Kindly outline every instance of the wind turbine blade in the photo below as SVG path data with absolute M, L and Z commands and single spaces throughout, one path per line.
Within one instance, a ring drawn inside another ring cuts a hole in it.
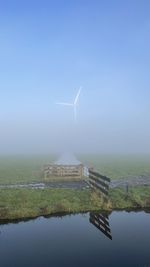
M 72 106 L 74 105 L 71 103 L 58 102 L 55 104 L 59 105 Z
M 74 103 L 74 105 L 76 105 L 78 101 L 81 91 L 82 87 L 81 86 L 76 96 Z

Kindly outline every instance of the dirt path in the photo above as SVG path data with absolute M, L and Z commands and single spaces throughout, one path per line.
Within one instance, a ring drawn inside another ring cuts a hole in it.
M 15 189 L 22 188 L 37 189 L 41 189 L 50 188 L 55 189 L 59 188 L 64 189 L 75 189 L 80 190 L 89 188 L 89 185 L 84 181 L 77 181 L 75 182 L 58 182 L 40 183 L 36 183 L 20 184 L 2 185 L 0 185 L 0 189 Z M 111 180 L 110 184 L 110 188 L 125 187 L 128 185 L 129 186 L 135 187 L 136 186 L 150 186 L 150 176 L 127 176 L 129 177 L 125 177 L 118 180 Z
M 66 189 L 64 188 L 71 189 L 84 189 L 89 188 L 89 187 L 86 182 L 82 181 L 76 182 L 57 182 L 43 183 L 37 183 L 21 184 L 4 185 L 0 185 L 0 189 L 16 189 L 21 188 L 36 189 L 40 189 L 51 188 L 55 189 L 57 188 Z

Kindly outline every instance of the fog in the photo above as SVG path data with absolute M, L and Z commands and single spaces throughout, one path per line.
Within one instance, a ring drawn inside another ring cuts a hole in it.
M 53 153 L 68 150 L 80 153 L 150 153 L 150 106 L 149 102 L 150 96 L 150 77 L 149 73 L 150 65 L 150 34 L 149 1 L 140 2 L 130 1 L 121 2 L 117 1 L 109 5 L 103 1 L 84 1 L 62 2 L 46 1 L 44 5 L 41 1 L 26 1 L 22 2 L 16 1 L 8 1 L 8 4 L 2 1 L 0 9 L 0 138 L 0 154 L 28 154 Z M 79 86 L 83 86 L 77 109 L 77 121 L 75 124 L 72 107 L 57 106 L 55 102 L 71 102 L 75 99 Z
M 11 98 L 9 101 L 15 102 L 15 106 L 11 104 L 11 109 L 8 110 L 8 102 L 3 103 L 3 112 L 0 117 L 0 154 L 22 154 L 59 153 L 63 151 L 68 151 L 79 153 L 149 153 L 150 143 L 149 107 L 146 95 L 142 100 L 137 93 L 128 99 L 128 95 L 124 93 L 118 96 L 118 92 L 109 92 L 112 90 L 105 90 L 105 93 L 100 90 L 93 90 L 89 88 L 83 87 L 80 97 L 77 109 L 77 121 L 75 122 L 72 107 L 58 106 L 55 103 L 57 100 L 69 101 L 76 92 L 76 89 L 65 93 L 61 92 L 58 100 L 59 92 L 55 95 L 51 89 L 44 101 L 39 98 L 43 94 L 42 90 L 36 97 L 36 101 L 41 104 L 41 109 L 32 99 L 22 105 L 16 103 L 16 99 Z M 17 102 L 23 101 L 21 97 Z M 53 98 L 50 97 L 52 93 Z M 110 98 L 107 97 L 109 93 Z

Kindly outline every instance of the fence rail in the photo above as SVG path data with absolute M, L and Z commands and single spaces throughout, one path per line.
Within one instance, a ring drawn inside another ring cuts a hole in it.
M 89 170 L 89 183 L 92 188 L 96 188 L 102 192 L 103 194 L 108 195 L 109 188 L 110 178 L 107 177 L 102 175 L 97 172 L 90 169 Z
M 100 178 L 104 180 L 105 181 L 106 181 L 110 182 L 111 180 L 111 179 L 105 176 L 104 176 L 97 172 L 90 169 L 89 168 L 89 173 L 94 175 L 95 176 Z

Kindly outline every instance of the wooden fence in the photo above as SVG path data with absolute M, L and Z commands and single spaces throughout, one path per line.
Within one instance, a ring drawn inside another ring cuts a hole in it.
M 100 174 L 92 169 L 93 170 L 89 169 L 89 183 L 91 187 L 99 189 L 103 194 L 108 195 L 109 188 L 110 178 L 107 177 Z

